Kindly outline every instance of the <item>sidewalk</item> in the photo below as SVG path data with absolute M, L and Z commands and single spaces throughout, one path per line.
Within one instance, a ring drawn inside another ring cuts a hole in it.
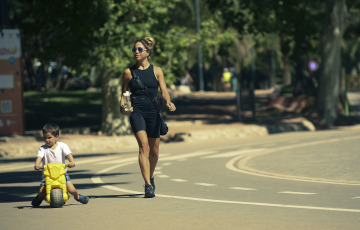
M 165 137 L 161 137 L 161 140 L 166 143 L 186 141 L 191 142 L 214 138 L 242 138 L 268 135 L 274 133 L 296 131 L 315 131 L 314 125 L 300 114 L 281 111 L 275 108 L 269 107 L 269 95 L 271 91 L 262 90 L 256 92 L 257 99 L 256 108 L 256 120 L 253 119 L 251 111 L 246 111 L 242 112 L 242 120 L 238 121 L 238 116 L 236 108 L 236 94 L 233 92 L 196 92 L 189 94 L 177 95 L 174 100 L 177 110 L 173 113 L 164 113 L 167 122 L 169 126 L 169 132 Z M 137 145 L 136 141 L 133 135 L 111 137 L 107 136 L 72 134 L 67 134 L 63 129 L 59 140 L 65 142 L 71 147 L 72 151 L 78 154 L 89 154 L 125 151 L 126 149 Z M 4 137 L 0 138 L 0 159 L 34 157 L 43 142 L 32 136 Z M 353 101 L 360 102 L 360 98 L 359 94 L 355 94 Z

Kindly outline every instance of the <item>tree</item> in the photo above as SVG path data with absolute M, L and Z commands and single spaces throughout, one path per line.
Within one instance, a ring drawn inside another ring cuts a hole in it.
M 350 23 L 360 16 L 359 5 L 358 1 L 352 0 L 347 1 L 351 6 L 351 12 L 348 11 L 347 5 L 345 0 L 328 0 L 326 6 L 323 1 L 289 1 L 267 0 L 254 2 L 249 0 L 240 1 L 236 0 L 231 1 L 227 0 L 217 1 L 207 0 L 213 7 L 222 9 L 228 25 L 237 28 L 240 33 L 261 33 L 273 31 L 283 38 L 283 44 L 286 44 L 283 50 L 283 56 L 292 53 L 293 59 L 297 60 L 301 60 L 303 56 L 320 51 L 318 55 L 321 57 L 320 81 L 318 95 L 318 109 L 322 125 L 328 126 L 333 124 L 338 115 L 339 82 L 341 63 L 341 45 L 343 40 L 343 36 Z M 326 21 L 322 24 L 322 18 L 326 18 Z M 247 13 L 251 16 L 244 17 Z M 321 28 L 324 28 L 321 34 Z
M 322 34 L 321 38 L 322 48 L 321 54 L 322 58 L 319 90 L 318 108 L 321 119 L 320 124 L 326 126 L 333 125 L 338 116 L 339 88 L 341 65 L 341 46 L 344 34 L 350 23 L 355 19 L 360 17 L 360 9 L 354 14 L 350 16 L 345 0 L 327 0 L 327 12 Z
M 175 25 L 186 27 L 188 40 L 187 49 L 187 56 L 186 61 L 182 63 L 182 67 L 190 71 L 196 87 L 200 80 L 198 74 L 198 52 L 197 45 L 199 40 L 201 43 L 205 76 L 204 76 L 207 89 L 219 90 L 221 87 L 221 75 L 223 67 L 227 65 L 236 65 L 243 58 L 237 54 L 242 53 L 235 44 L 239 38 L 237 31 L 231 28 L 224 28 L 224 21 L 220 12 L 211 12 L 206 1 L 200 1 L 200 12 L 201 30 L 199 36 L 195 36 L 196 32 L 196 27 L 195 8 L 194 1 L 188 0 L 183 0 L 176 3 L 176 14 L 171 14 L 171 22 Z M 184 75 L 184 70 L 179 70 L 180 74 Z
M 42 71 L 45 76 L 46 81 L 45 85 L 47 90 L 54 89 L 61 89 L 62 76 L 62 71 L 58 71 L 55 79 L 51 79 L 48 69 L 51 62 L 56 62 L 59 70 L 65 65 L 75 68 L 78 67 L 88 59 L 88 50 L 92 50 L 96 43 L 94 39 L 94 31 L 101 27 L 105 21 L 104 6 L 103 1 L 99 0 L 89 1 L 55 0 L 51 1 L 41 0 L 24 1 L 14 0 L 8 2 L 9 9 L 10 27 L 20 29 L 23 55 L 26 65 L 25 78 L 33 82 L 28 84 L 33 85 L 35 80 L 31 80 L 29 74 L 33 73 L 35 75 L 33 68 L 33 60 L 36 58 L 41 65 Z
M 55 0 L 50 2 L 42 0 L 24 1 L 14 0 L 9 2 L 9 15 L 12 28 L 19 28 L 21 32 L 23 51 L 25 62 L 25 77 L 29 89 L 33 89 L 36 84 L 36 70 L 45 75 L 47 90 L 57 89 L 61 88 L 62 77 L 61 70 L 55 78 L 51 78 L 49 72 L 50 62 L 56 62 L 59 70 L 64 64 L 77 73 L 99 75 L 102 89 L 103 115 L 101 128 L 106 135 L 118 135 L 130 132 L 128 118 L 121 115 L 118 104 L 122 71 L 132 64 L 132 58 L 131 47 L 136 39 L 147 36 L 153 36 L 156 40 L 155 54 L 151 58 L 153 63 L 161 66 L 165 74 L 167 83 L 172 84 L 180 79 L 191 62 L 192 45 L 199 39 L 193 32 L 194 27 L 189 27 L 193 21 L 188 16 L 188 11 L 192 11 L 192 2 L 188 0 L 181 1 L 177 0 L 156 1 L 144 0 L 120 0 L 76 1 L 67 0 L 61 1 Z M 205 41 L 211 41 L 213 37 L 206 37 Z M 174 15 L 175 9 L 179 13 Z M 35 63 L 42 63 L 35 67 Z
M 102 118 L 101 129 L 105 135 L 120 135 L 130 133 L 130 127 L 128 117 L 121 115 L 119 103 L 120 91 L 122 72 L 133 63 L 133 57 L 131 50 L 133 43 L 138 39 L 149 36 L 154 37 L 156 41 L 155 49 L 155 53 L 151 58 L 151 62 L 162 67 L 168 84 L 176 81 L 176 74 L 182 67 L 182 63 L 186 60 L 188 44 L 191 42 L 186 29 L 180 26 L 172 25 L 170 17 L 178 0 L 169 0 L 165 1 L 157 0 L 133 0 L 123 1 L 107 0 L 107 15 L 109 15 L 107 22 L 96 33 L 98 45 L 92 52 L 92 56 L 97 64 L 97 69 L 101 79 L 102 99 Z

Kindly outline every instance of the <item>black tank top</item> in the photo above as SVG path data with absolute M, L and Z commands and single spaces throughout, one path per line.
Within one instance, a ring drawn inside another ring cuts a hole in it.
M 150 64 L 150 65 L 147 69 L 143 70 L 136 68 L 136 66 L 131 67 L 131 69 L 140 79 L 147 88 L 148 93 L 151 98 L 153 98 L 157 96 L 158 87 L 159 85 L 154 72 L 154 68 L 152 64 Z M 140 85 L 134 80 L 133 75 L 130 81 L 129 86 L 129 87 L 132 94 L 132 97 L 146 96 L 146 95 L 141 89 Z

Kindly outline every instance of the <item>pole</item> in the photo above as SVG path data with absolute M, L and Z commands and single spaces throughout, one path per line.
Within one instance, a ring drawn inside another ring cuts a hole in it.
M 349 115 L 349 106 L 347 94 L 347 75 L 345 72 L 345 88 L 344 97 L 345 101 L 344 102 L 345 106 L 344 104 L 345 110 L 345 116 L 348 117 Z
M 254 45 L 253 45 L 250 50 L 251 54 L 251 81 L 250 88 L 252 104 L 252 111 L 253 119 L 256 119 L 256 109 L 255 94 L 255 90 L 256 76 L 255 69 L 256 71 L 255 56 Z
M 239 84 L 236 91 L 236 99 L 237 109 L 238 121 L 242 121 L 241 106 L 241 90 Z
M 270 88 L 277 86 L 276 85 L 276 73 L 275 56 L 275 40 L 274 42 L 275 38 L 274 38 L 275 36 L 273 32 L 271 35 L 272 44 L 271 59 L 271 71 Z
M 199 78 L 199 87 L 200 91 L 204 91 L 204 85 L 203 66 L 201 43 L 201 40 L 199 39 L 197 44 L 198 48 L 198 60 Z M 195 0 L 196 16 L 196 32 L 200 39 L 200 17 L 199 4 L 199 0 Z

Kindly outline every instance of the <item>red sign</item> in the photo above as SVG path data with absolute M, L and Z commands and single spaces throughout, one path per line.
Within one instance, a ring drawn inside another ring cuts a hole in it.
M 23 135 L 25 130 L 24 121 L 23 89 L 21 70 L 21 49 L 20 32 L 16 29 L 5 29 L 0 32 L 0 136 Z

